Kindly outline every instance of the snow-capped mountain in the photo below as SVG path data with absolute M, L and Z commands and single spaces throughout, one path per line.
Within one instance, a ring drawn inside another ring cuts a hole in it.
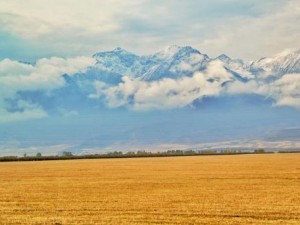
M 265 79 L 271 77 L 279 77 L 285 74 L 290 73 L 300 73 L 300 50 L 293 51 L 291 50 L 286 50 L 272 57 L 268 57 L 262 58 L 250 64 L 249 71 L 255 74 L 260 78 Z
M 0 127 L 0 135 L 6 143 L 19 143 L 23 146 L 42 145 L 57 145 L 64 142 L 69 150 L 87 151 L 91 149 L 122 149 L 126 146 L 137 149 L 165 144 L 172 144 L 214 143 L 218 141 L 239 140 L 267 138 L 265 140 L 296 140 L 298 135 L 290 136 L 294 132 L 299 131 L 300 123 L 299 117 L 300 99 L 299 95 L 300 79 L 299 51 L 284 52 L 277 55 L 252 62 L 245 62 L 240 59 L 233 59 L 224 54 L 213 58 L 191 47 L 171 46 L 151 55 L 140 56 L 120 48 L 94 54 L 88 67 L 78 70 L 54 75 L 55 81 L 52 88 L 31 88 L 25 86 L 42 79 L 46 80 L 42 84 L 48 84 L 49 80 L 43 76 L 48 67 L 43 70 L 40 76 L 35 76 L 34 63 L 25 70 L 33 70 L 33 75 L 19 75 L 10 81 L 30 79 L 20 90 L 13 92 L 7 88 L 5 99 L 1 103 L 3 107 L 2 113 L 25 117 L 28 112 L 33 113 L 44 112 L 44 117 L 32 117 L 36 119 L 25 120 L 22 124 L 10 123 L 13 129 L 7 129 L 4 125 Z M 25 67 L 23 62 L 10 62 L 14 66 Z M 36 139 L 28 140 L 33 133 Z M 5 90 L 6 77 L 2 85 Z M 51 73 L 48 77 L 53 77 Z
M 19 92 L 16 98 L 22 99 L 24 101 L 39 105 L 48 111 L 60 111 L 65 108 L 72 110 L 81 110 L 92 107 L 105 107 L 106 102 L 110 101 L 112 108 L 127 104 L 134 104 L 135 100 L 139 99 L 139 104 L 146 104 L 148 108 L 156 108 L 160 105 L 164 106 L 165 102 L 160 103 L 159 96 L 162 101 L 169 101 L 170 108 L 179 106 L 192 104 L 199 98 L 218 95 L 226 93 L 226 87 L 231 85 L 235 87 L 230 89 L 230 93 L 249 93 L 249 90 L 244 91 L 240 83 L 246 84 L 250 81 L 254 81 L 246 88 L 255 89 L 259 87 L 252 84 L 257 83 L 265 85 L 261 88 L 264 92 L 250 92 L 256 94 L 260 94 L 274 98 L 275 101 L 280 100 L 280 104 L 289 105 L 298 105 L 298 96 L 285 92 L 285 96 L 281 96 L 282 91 L 287 89 L 282 85 L 290 85 L 290 79 L 277 83 L 271 88 L 273 82 L 281 78 L 288 73 L 300 73 L 300 51 L 286 51 L 269 58 L 265 58 L 249 63 L 239 59 L 233 59 L 224 54 L 213 59 L 190 46 L 182 47 L 173 45 L 151 55 L 139 56 L 120 48 L 115 49 L 111 51 L 99 52 L 92 56 L 95 60 L 94 64 L 83 71 L 72 75 L 68 74 L 62 74 L 64 85 L 51 91 L 51 94 L 37 91 L 27 91 Z M 6 99 L 9 110 L 18 109 L 16 99 Z M 161 82 L 166 78 L 173 79 L 172 87 L 165 82 Z M 125 84 L 124 78 L 128 76 L 131 81 Z M 155 94 L 151 88 L 154 84 L 156 89 Z M 140 95 L 146 91 L 151 92 L 150 94 Z M 212 70 L 213 65 L 217 65 L 217 69 Z M 150 84 L 155 81 L 159 81 L 161 83 Z M 202 73 L 196 76 L 197 72 Z
M 253 74 L 249 71 L 248 72 L 248 68 L 247 64 L 244 63 L 243 60 L 239 59 L 232 59 L 228 56 L 224 54 L 221 54 L 221 55 L 214 59 L 215 60 L 219 60 L 223 62 L 224 63 L 224 67 L 231 73 L 235 75 L 239 80 L 246 81 L 255 78 Z
M 223 54 L 215 58 L 211 58 L 207 55 L 189 46 L 181 47 L 174 45 L 168 47 L 163 50 L 151 55 L 143 56 L 139 56 L 120 48 L 117 48 L 111 51 L 99 52 L 93 55 L 96 60 L 95 66 L 89 68 L 85 74 L 78 74 L 73 78 L 81 80 L 85 79 L 102 81 L 108 83 L 120 83 L 123 76 L 127 76 L 131 78 L 146 81 L 153 81 L 165 78 L 171 78 L 175 79 L 187 76 L 191 76 L 198 71 L 204 71 L 209 63 L 219 60 L 224 64 L 224 68 L 238 79 L 246 82 L 246 81 L 257 78 L 262 79 L 272 76 L 278 77 L 288 73 L 300 73 L 300 50 L 296 51 L 285 51 L 272 57 L 260 59 L 251 63 L 246 63 L 240 59 L 232 59 L 228 56 Z
M 210 59 L 206 54 L 202 54 L 197 50 L 190 47 L 179 47 L 174 45 L 168 47 L 164 50 L 157 53 L 153 55 L 145 57 L 147 60 L 145 61 L 155 62 L 140 78 L 146 81 L 158 80 L 167 77 L 176 79 L 185 76 L 192 76 L 194 72 L 204 70 L 206 67 Z
M 146 81 L 150 81 L 157 80 L 168 77 L 171 78 L 176 78 L 184 76 L 191 76 L 196 71 L 204 69 L 210 60 L 208 56 L 199 52 L 199 51 L 190 47 L 181 47 L 173 45 L 168 47 L 165 49 L 152 55 L 146 56 L 138 56 L 123 49 L 117 48 L 112 51 L 100 52 L 93 55 L 97 62 L 95 66 L 91 71 L 116 76 L 116 74 Z
M 251 63 L 245 62 L 240 59 L 233 59 L 224 54 L 212 59 L 207 55 L 189 46 L 181 47 L 173 45 L 151 55 L 139 56 L 120 48 L 117 48 L 111 51 L 99 52 L 93 55 L 96 62 L 94 65 L 89 67 L 86 71 L 72 75 L 65 74 L 64 79 L 66 84 L 63 88 L 54 91 L 54 95 L 58 94 L 65 97 L 60 97 L 59 104 L 65 102 L 60 98 L 72 98 L 73 105 L 76 105 L 76 99 L 80 99 L 81 103 L 89 102 L 90 106 L 95 104 L 86 96 L 96 96 L 95 82 L 101 82 L 105 86 L 115 87 L 124 82 L 124 77 L 128 77 L 133 80 L 147 83 L 155 81 L 160 81 L 166 78 L 177 80 L 183 78 L 192 78 L 196 72 L 200 72 L 205 73 L 211 64 L 216 63 L 226 71 L 228 76 L 224 81 L 224 74 L 214 72 L 213 78 L 209 77 L 205 78 L 208 85 L 212 82 L 217 81 L 222 83 L 218 84 L 224 87 L 232 84 L 236 81 L 246 83 L 253 80 L 264 84 L 272 83 L 287 73 L 295 73 L 300 72 L 300 51 L 286 51 L 273 57 L 260 59 Z M 132 95 L 125 98 L 134 98 Z M 122 89 L 122 93 L 127 91 Z M 173 90 L 169 93 L 177 91 Z M 110 91 L 117 91 L 112 89 Z

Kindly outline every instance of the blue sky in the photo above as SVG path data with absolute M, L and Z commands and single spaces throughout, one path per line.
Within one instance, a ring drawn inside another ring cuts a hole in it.
M 216 56 L 224 52 L 233 57 L 247 59 L 255 59 L 282 51 L 286 48 L 299 48 L 300 29 L 298 28 L 300 3 L 296 0 L 270 0 L 266 1 L 254 0 L 214 0 L 208 1 L 190 0 L 186 1 L 176 0 L 171 1 L 163 0 L 132 0 L 128 1 L 108 0 L 97 1 L 93 0 L 80 1 L 68 0 L 30 0 L 26 1 L 16 0 L 0 0 L 0 58 L 8 58 L 27 61 L 33 61 L 40 57 L 59 56 L 65 57 L 81 55 L 89 55 L 99 51 L 108 50 L 119 46 L 140 54 L 148 54 L 171 44 L 184 45 L 190 45 L 211 56 Z

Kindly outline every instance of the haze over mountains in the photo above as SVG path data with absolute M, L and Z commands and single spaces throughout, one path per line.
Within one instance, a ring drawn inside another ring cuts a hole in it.
M 65 149 L 77 151 L 105 151 L 109 149 L 123 149 L 127 150 L 167 148 L 214 147 L 238 146 L 255 147 L 261 146 L 281 148 L 300 148 L 300 110 L 300 50 L 287 50 L 274 56 L 259 59 L 252 62 L 245 62 L 241 59 L 232 59 L 224 53 L 214 59 L 192 47 L 180 47 L 175 45 L 148 56 L 139 56 L 120 48 L 105 52 L 99 52 L 90 57 L 79 57 L 68 59 L 56 58 L 42 59 L 32 64 L 5 59 L 0 62 L 0 120 L 1 154 L 6 154 L 12 150 L 33 152 L 44 146 L 53 152 Z

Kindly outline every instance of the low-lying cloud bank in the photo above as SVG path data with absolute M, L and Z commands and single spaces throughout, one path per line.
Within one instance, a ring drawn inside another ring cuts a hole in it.
M 54 57 L 48 59 L 44 58 L 39 60 L 34 64 L 29 64 L 7 59 L 0 61 L 0 122 L 6 122 L 18 120 L 23 120 L 37 118 L 41 118 L 47 116 L 47 112 L 38 104 L 18 99 L 17 93 L 23 91 L 41 91 L 47 93 L 54 89 L 59 88 L 65 85 L 65 82 L 62 76 L 64 74 L 74 74 L 78 72 L 83 71 L 89 66 L 95 63 L 93 58 L 87 57 L 79 57 L 66 59 Z M 7 100 L 14 99 L 16 105 L 13 111 L 8 109 Z
M 98 81 L 93 82 L 94 88 L 90 89 L 85 98 L 103 102 L 109 108 L 125 107 L 129 109 L 138 111 L 159 110 L 178 108 L 189 106 L 193 107 L 193 101 L 210 96 L 250 94 L 257 94 L 273 100 L 275 106 L 287 106 L 300 108 L 300 73 L 285 74 L 271 81 L 267 81 L 256 76 L 246 81 L 241 80 L 227 70 L 223 62 L 216 60 L 208 63 L 206 71 L 200 72 L 196 72 L 191 76 L 186 76 L 176 79 L 166 78 L 154 81 L 144 81 L 126 76 L 122 77 L 122 82 L 114 85 Z M 33 102 L 19 98 L 18 93 L 26 91 L 39 91 L 44 93 L 50 96 L 52 91 L 59 88 L 66 87 L 66 82 L 63 75 L 67 74 L 71 76 L 77 73 L 84 73 L 91 66 L 95 65 L 95 60 L 90 57 L 79 57 L 66 59 L 54 57 L 47 59 L 40 59 L 34 64 L 28 64 L 6 59 L 0 61 L 0 122 L 6 122 L 47 117 L 48 113 L 38 101 Z M 14 110 L 10 109 L 7 100 L 13 100 L 15 104 Z M 55 96 L 57 99 L 61 96 Z
M 216 96 L 221 94 L 222 90 L 222 85 L 233 80 L 232 75 L 226 71 L 221 62 L 211 62 L 205 72 L 197 72 L 191 77 L 185 77 L 178 79 L 165 78 L 158 81 L 148 82 L 132 79 L 128 77 L 123 77 L 123 82 L 115 86 L 108 86 L 102 82 L 95 82 L 96 93 L 89 96 L 91 98 L 103 98 L 108 107 L 115 108 L 123 106 L 127 106 L 134 110 L 168 109 L 184 107 L 191 104 L 194 100 L 208 96 Z
M 283 76 L 283 77 L 272 83 L 268 89 L 268 91 L 270 94 L 270 96 L 276 100 L 276 105 L 281 106 L 290 106 L 299 108 L 300 106 L 300 73 L 297 73 L 293 74 L 287 74 Z
M 291 107 L 300 108 L 300 73 L 294 73 L 292 74 L 285 74 L 280 78 L 274 81 L 267 83 L 263 82 L 259 80 L 252 80 L 246 83 L 238 82 L 239 81 L 234 82 L 227 87 L 224 93 L 227 94 L 258 94 L 266 97 L 266 98 L 274 100 L 274 106 L 287 106 Z
M 97 93 L 90 94 L 89 97 L 103 100 L 109 108 L 116 108 L 124 106 L 134 110 L 170 109 L 175 108 L 179 108 L 192 105 L 195 100 L 211 96 L 249 94 L 257 94 L 263 96 L 267 99 L 273 100 L 275 106 L 286 106 L 300 108 L 300 74 L 298 73 L 284 75 L 280 78 L 269 83 L 259 79 L 252 79 L 246 82 L 239 81 L 230 73 L 226 71 L 221 62 L 211 62 L 205 72 L 197 72 L 191 77 L 185 77 L 178 79 L 173 79 L 167 78 L 157 81 L 148 82 L 132 79 L 128 77 L 123 77 L 123 82 L 115 86 L 110 86 L 102 82 L 96 81 L 94 85 Z

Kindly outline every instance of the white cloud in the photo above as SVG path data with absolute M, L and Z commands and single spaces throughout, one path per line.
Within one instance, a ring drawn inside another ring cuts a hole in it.
M 240 1 L 234 0 L 229 1 L 217 0 L 204 2 L 196 0 L 184 1 L 174 1 L 128 0 L 121 1 L 115 0 L 89 0 L 83 1 L 59 0 L 45 1 L 29 0 L 25 1 L 15 0 L 6 1 L 2 0 L 0 10 L 0 24 L 1 30 L 17 38 L 18 43 L 22 40 L 25 45 L 33 46 L 34 52 L 32 57 L 50 55 L 61 55 L 65 56 L 74 55 L 91 54 L 98 50 L 110 49 L 119 46 L 143 53 L 152 53 L 154 49 L 159 49 L 172 43 L 180 45 L 192 45 L 214 56 L 225 52 L 235 57 L 255 59 L 264 55 L 269 55 L 288 47 L 295 47 L 298 43 L 299 31 L 298 26 L 300 4 L 298 0 L 279 0 L 267 1 L 249 0 Z
M 92 0 L 87 0 L 83 2 L 68 0 L 39 1 L 33 0 L 23 1 L 13 0 L 11 1 L 1 1 L 0 14 L 0 24 L 1 30 L 15 37 L 19 38 L 32 46 L 36 47 L 41 51 L 45 51 L 39 56 L 50 55 L 61 55 L 65 56 L 74 55 L 85 55 L 93 52 L 99 47 L 103 49 L 113 40 L 118 40 L 121 34 L 115 35 L 115 33 L 121 29 L 120 21 L 120 15 L 137 15 L 138 11 L 133 9 L 144 1 L 131 0 L 131 1 L 106 0 L 102 1 Z M 103 41 L 106 44 L 102 45 Z M 111 46 L 116 48 L 116 45 Z M 35 56 L 40 54 L 36 53 Z
M 126 5 L 133 5 L 134 1 L 130 4 L 124 4 L 123 2 L 114 0 L 98 2 L 94 0 L 88 0 L 84 2 L 75 2 L 71 0 L 66 0 L 62 1 L 58 0 L 48 1 L 40 0 L 42 1 L 30 0 L 26 2 L 13 0 L 11 1 L 1 2 L 0 17 L 0 21 L 3 28 L 8 30 L 13 33 L 29 39 L 44 38 L 53 38 L 55 33 L 60 38 L 64 35 L 68 35 L 67 32 L 82 31 L 84 35 L 99 34 L 115 30 L 118 26 L 113 19 Z M 53 14 L 55 11 L 55 17 Z
M 281 106 L 290 106 L 300 108 L 300 74 L 287 74 L 282 77 L 269 85 L 265 88 L 266 92 L 273 98 L 276 100 L 276 105 Z
M 158 81 L 147 82 L 136 79 L 132 79 L 126 76 L 123 77 L 123 81 L 117 85 L 111 86 L 105 83 L 97 81 L 94 83 L 96 92 L 89 95 L 89 98 L 99 99 L 105 102 L 109 108 L 126 107 L 133 110 L 144 110 L 181 108 L 192 104 L 196 99 L 200 99 L 206 96 L 232 95 L 247 94 L 257 94 L 274 99 L 275 105 L 280 106 L 285 106 L 300 107 L 300 74 L 286 74 L 274 81 L 265 81 L 254 78 L 247 82 L 241 82 L 225 69 L 223 62 L 216 60 L 209 63 L 205 72 L 197 72 L 191 77 L 184 76 L 184 77 L 177 79 L 166 78 Z M 6 122 L 44 117 L 48 115 L 37 102 L 21 101 L 16 94 L 21 91 L 37 91 L 50 92 L 54 89 L 59 88 L 65 85 L 62 75 L 66 73 L 71 75 L 81 71 L 84 72 L 86 68 L 95 64 L 95 60 L 89 57 L 63 58 L 53 57 L 48 59 L 44 58 L 31 65 L 8 59 L 0 60 L 0 122 Z M 16 105 L 16 110 L 11 110 L 7 104 L 7 99 L 13 99 Z M 62 108 L 61 113 L 67 115 L 75 115 L 78 113 L 72 110 L 66 111 Z M 178 64 L 185 69 L 185 64 Z
M 130 79 L 129 77 L 124 77 L 123 82 L 115 86 L 110 87 L 100 82 L 95 82 L 95 87 L 97 91 L 95 94 L 90 95 L 91 98 L 104 98 L 108 107 L 113 108 L 123 106 L 127 106 L 135 110 L 166 109 L 177 108 L 186 106 L 190 104 L 195 100 L 207 96 L 215 96 L 220 94 L 222 90 L 222 86 L 225 82 L 232 81 L 232 75 L 225 70 L 222 63 L 218 61 L 216 61 L 209 64 L 207 70 L 203 73 L 197 72 L 191 77 L 186 77 L 178 79 L 174 79 L 166 78 L 158 81 L 148 82 Z
M 0 123 L 6 122 L 4 123 L 10 122 L 21 121 L 23 120 L 38 119 L 42 118 L 47 117 L 48 113 L 39 107 L 40 106 L 33 105 L 28 109 L 26 108 L 22 108 L 22 111 L 13 112 L 9 112 L 5 110 L 1 109 L 0 112 Z
M 95 63 L 93 58 L 83 57 L 72 58 L 66 59 L 54 57 L 48 59 L 44 58 L 37 61 L 35 65 L 20 63 L 20 62 L 7 59 L 0 61 L 0 122 L 25 119 L 38 118 L 46 116 L 47 114 L 39 105 L 28 102 L 20 101 L 15 102 L 20 111 L 12 112 L 8 111 L 6 103 L 6 99 L 14 99 L 17 92 L 22 91 L 50 91 L 56 88 L 62 87 L 64 84 L 64 80 L 61 76 L 66 73 L 71 75 L 80 71 L 84 71 L 87 67 L 92 65 Z
M 65 59 L 56 57 L 48 58 L 44 58 L 37 61 L 35 65 L 26 64 L 11 60 L 7 59 L 0 61 L 0 91 L 2 95 L 10 95 L 16 91 L 37 90 L 50 90 L 64 85 L 64 81 L 61 75 L 67 73 L 71 75 L 75 73 L 85 69 L 95 63 L 94 59 L 89 57 L 80 57 Z
M 210 54 L 217 55 L 222 51 L 234 57 L 253 60 L 268 55 L 272 55 L 287 48 L 300 48 L 299 40 L 300 32 L 298 20 L 300 20 L 300 1 L 296 0 L 287 0 L 284 5 L 273 10 L 267 10 L 260 15 L 254 16 L 241 16 L 232 18 L 228 18 L 212 27 L 208 32 L 208 36 L 198 41 L 197 47 L 206 49 Z
M 235 95 L 246 94 L 257 94 L 274 100 L 274 106 L 287 106 L 300 108 L 300 74 L 286 74 L 273 81 L 265 81 L 255 77 L 255 75 L 251 75 L 252 78 L 247 82 L 243 82 L 236 79 L 224 69 L 224 64 L 220 61 L 212 61 L 204 72 L 197 72 L 191 77 L 185 77 L 177 79 L 166 78 L 158 81 L 148 82 L 132 79 L 128 77 L 123 77 L 123 82 L 115 86 L 110 86 L 102 82 L 94 82 L 96 93 L 91 94 L 89 98 L 99 98 L 106 103 L 109 108 L 115 108 L 124 106 L 134 110 L 169 109 L 184 107 L 193 103 L 194 100 L 203 98 L 205 96 Z
M 5 59 L 1 61 L 0 62 L 0 77 L 6 76 L 9 74 L 13 74 L 17 75 L 28 74 L 32 72 L 34 68 L 33 67 L 32 65 L 28 64 L 21 63 L 17 61 L 14 61 L 9 59 Z
M 250 80 L 250 81 L 245 83 L 243 82 L 237 81 L 233 82 L 229 85 L 228 85 L 224 91 L 225 93 L 230 94 L 236 95 L 241 94 L 249 94 L 253 93 L 260 94 L 259 85 L 256 80 Z
M 235 95 L 242 94 L 258 94 L 274 100 L 275 106 L 288 106 L 293 107 L 300 108 L 300 73 L 294 73 L 292 74 L 286 74 L 274 81 L 266 82 L 259 81 L 255 80 L 251 80 L 245 83 L 237 81 L 233 82 L 225 88 L 224 93 L 229 94 Z
M 170 71 L 175 73 L 179 71 L 183 71 L 190 72 L 195 71 L 193 67 L 194 66 L 190 66 L 192 65 L 188 63 L 182 61 L 181 63 L 176 66 L 173 67 Z

